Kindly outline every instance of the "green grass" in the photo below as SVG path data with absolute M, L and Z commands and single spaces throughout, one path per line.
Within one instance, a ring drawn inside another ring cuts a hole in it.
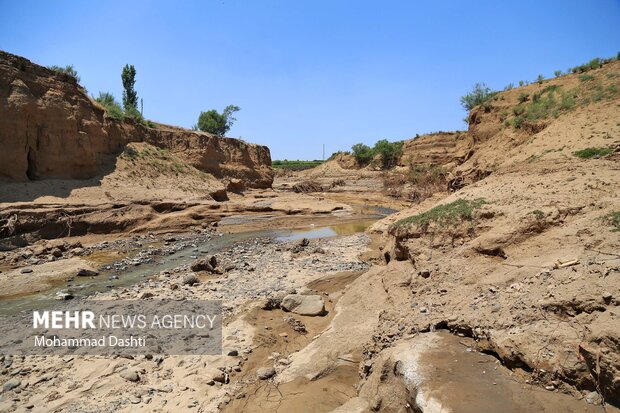
M 611 148 L 597 148 L 592 147 L 573 152 L 574 155 L 578 157 L 583 159 L 587 159 L 597 157 L 602 157 L 610 154 L 615 151 Z
M 620 230 L 620 211 L 613 211 L 603 217 L 604 221 L 610 225 L 611 225 L 612 229 L 610 230 L 613 232 L 619 232 Z
M 275 160 L 271 163 L 273 168 L 282 169 L 298 170 L 309 169 L 320 165 L 325 161 L 317 160 L 308 161 L 298 160 Z
M 434 222 L 442 225 L 464 220 L 471 220 L 473 217 L 473 211 L 479 208 L 487 202 L 482 197 L 472 201 L 461 199 L 455 201 L 447 204 L 439 205 L 429 210 L 422 213 L 399 220 L 393 225 L 396 227 L 408 225 L 415 225 L 421 227 L 425 227 Z
M 580 74 L 579 77 L 580 81 L 585 82 L 594 80 L 595 78 L 594 76 L 587 74 Z
M 543 211 L 537 209 L 537 210 L 532 211 L 531 214 L 533 214 L 537 220 L 539 220 L 543 219 L 545 215 Z

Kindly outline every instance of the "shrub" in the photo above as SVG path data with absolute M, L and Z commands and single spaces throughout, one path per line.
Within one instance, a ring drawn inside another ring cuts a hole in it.
M 601 67 L 602 65 L 601 59 L 599 58 L 594 58 L 588 63 L 588 67 L 591 69 L 596 69 Z
M 460 101 L 462 106 L 468 111 L 481 104 L 485 102 L 489 99 L 496 95 L 498 93 L 493 91 L 483 83 L 476 83 L 473 88 L 471 92 L 461 97 Z
M 536 82 L 540 84 L 542 84 L 545 78 L 544 77 L 542 74 L 539 74 L 537 77 Z
M 48 67 L 48 69 L 52 70 L 58 73 L 64 74 L 72 77 L 79 83 L 81 79 L 80 78 L 77 71 L 74 67 L 73 65 L 68 65 L 64 67 L 54 65 Z
M 373 150 L 368 146 L 362 143 L 359 143 L 352 146 L 352 151 L 353 155 L 357 162 L 361 165 L 365 165 L 369 163 L 372 159 L 374 155 Z
M 521 80 L 518 82 L 519 86 L 523 86 L 524 85 L 524 81 L 522 80 Z
M 133 107 L 127 107 L 129 108 L 125 108 L 124 115 L 124 119 L 127 120 L 143 125 L 145 125 L 145 121 L 142 115 L 138 109 Z
M 529 94 L 523 92 L 519 94 L 518 99 L 519 103 L 523 103 L 527 101 L 529 98 Z
M 610 154 L 614 152 L 614 148 L 597 148 L 592 147 L 573 152 L 574 155 L 580 158 L 584 159 L 593 158 L 597 158 L 605 156 Z
M 394 142 L 390 142 L 384 139 L 376 142 L 376 143 L 373 149 L 374 153 L 379 155 L 381 159 L 381 163 L 382 169 L 387 169 L 395 165 L 402 152 L 403 141 Z
M 512 121 L 513 126 L 517 129 L 519 129 L 522 127 L 523 123 L 523 118 L 520 116 L 515 116 L 517 117 L 513 118 L 513 123 Z
M 236 120 L 233 114 L 241 109 L 235 105 L 228 105 L 221 114 L 214 109 L 200 113 L 197 126 L 201 131 L 208 132 L 220 136 L 224 136 L 230 129 Z
M 554 73 L 555 77 L 560 77 L 562 74 L 562 70 L 556 70 Z
M 575 107 L 575 100 L 573 94 L 569 92 L 566 93 L 562 93 L 560 103 L 560 109 L 563 110 L 569 110 Z
M 513 113 L 515 116 L 519 116 L 523 114 L 525 111 L 525 107 L 522 105 L 518 105 L 514 107 L 513 108 Z
M 105 108 L 107 115 L 111 118 L 118 120 L 122 120 L 124 116 L 122 109 L 119 103 L 117 102 L 112 94 L 107 92 L 99 92 L 99 96 L 95 100 L 101 104 Z
M 504 91 L 508 91 L 514 88 L 514 84 L 513 83 L 509 83 L 509 84 L 505 86 Z

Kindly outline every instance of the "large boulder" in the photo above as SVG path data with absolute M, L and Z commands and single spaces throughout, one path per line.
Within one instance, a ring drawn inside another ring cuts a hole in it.
M 324 300 L 322 296 L 318 295 L 289 294 L 283 298 L 280 307 L 285 311 L 292 312 L 296 314 L 307 316 L 320 316 L 326 314 Z

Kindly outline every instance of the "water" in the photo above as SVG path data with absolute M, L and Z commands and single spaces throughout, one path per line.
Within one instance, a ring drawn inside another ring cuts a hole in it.
M 366 219 L 345 223 L 322 227 L 313 227 L 305 229 L 278 231 L 280 235 L 276 236 L 276 240 L 284 242 L 298 240 L 304 238 L 310 239 L 323 238 L 348 235 L 365 231 L 372 223 L 376 222 L 376 219 Z
M 395 211 L 385 208 L 368 206 L 371 218 L 367 214 L 365 218 L 333 225 L 292 230 L 279 230 L 257 231 L 229 234 L 214 237 L 208 240 L 199 238 L 193 243 L 197 246 L 190 246 L 169 255 L 159 256 L 154 256 L 154 261 L 136 266 L 128 266 L 126 270 L 119 274 L 112 270 L 99 269 L 99 276 L 91 277 L 74 277 L 71 282 L 60 281 L 50 289 L 42 292 L 20 296 L 0 299 L 0 314 L 9 314 L 39 308 L 57 302 L 58 293 L 69 292 L 75 297 L 83 297 L 115 288 L 130 286 L 162 271 L 169 270 L 190 262 L 194 260 L 193 256 L 202 256 L 224 250 L 236 242 L 258 237 L 269 237 L 283 242 L 296 240 L 304 238 L 313 239 L 348 235 L 365 231 L 369 226 L 380 218 Z M 94 252 L 88 259 L 104 266 L 123 257 L 118 255 L 113 255 L 114 251 Z M 115 279 L 111 279 L 112 276 L 119 276 Z

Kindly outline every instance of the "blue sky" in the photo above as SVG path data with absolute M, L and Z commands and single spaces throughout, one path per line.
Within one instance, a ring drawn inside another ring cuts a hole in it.
M 492 88 L 502 88 L 509 83 L 535 79 L 539 73 L 546 76 L 596 57 L 615 56 L 620 50 L 620 0 L 565 1 L 355 1 L 323 0 L 301 1 L 99 1 L 0 1 L 3 18 L 0 27 L 0 49 L 23 56 L 41 65 L 75 65 L 88 92 L 110 91 L 120 100 L 122 89 L 120 75 L 124 63 L 134 64 L 137 71 L 136 89 L 144 102 L 145 118 L 191 128 L 201 111 L 236 104 L 242 108 L 229 135 L 270 146 L 273 159 L 321 159 L 322 143 L 326 145 L 326 156 L 360 141 L 372 145 L 377 139 L 401 140 L 429 131 L 463 129 L 464 112 L 458 100 L 474 83 L 484 81 Z

